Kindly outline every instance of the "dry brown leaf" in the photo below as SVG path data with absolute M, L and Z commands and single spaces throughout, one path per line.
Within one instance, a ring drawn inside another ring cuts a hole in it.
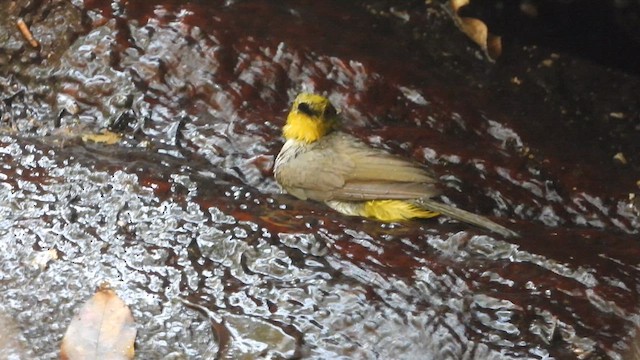
M 93 297 L 84 304 L 78 313 L 72 320 L 63 339 L 61 347 L 61 359 L 75 360 L 80 359 L 108 359 L 112 360 L 123 359 L 133 359 L 134 353 L 134 345 L 136 334 L 136 327 L 130 310 L 124 302 L 117 296 L 113 290 L 103 286 Z
M 465 6 L 469 3 L 469 0 L 450 0 L 450 5 L 456 25 L 472 40 L 481 47 L 488 59 L 494 61 L 499 57 L 502 51 L 501 37 L 490 33 L 485 23 L 478 19 L 458 16 L 459 9 Z
M 97 143 L 105 144 L 108 145 L 112 145 L 117 143 L 121 140 L 121 135 L 107 130 L 105 130 L 99 133 L 94 133 L 86 134 L 82 135 L 82 140 L 85 142 L 91 141 Z

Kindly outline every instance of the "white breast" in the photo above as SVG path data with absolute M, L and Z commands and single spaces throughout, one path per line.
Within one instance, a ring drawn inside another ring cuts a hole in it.
M 276 158 L 274 166 L 274 175 L 278 181 L 278 175 L 280 170 L 284 168 L 289 161 L 295 158 L 300 154 L 306 150 L 303 143 L 292 139 L 288 139 L 285 143 Z

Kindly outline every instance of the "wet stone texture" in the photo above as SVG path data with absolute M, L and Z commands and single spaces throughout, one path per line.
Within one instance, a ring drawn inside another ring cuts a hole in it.
M 636 356 L 640 282 L 639 203 L 640 182 L 640 78 L 566 54 L 506 41 L 503 56 L 493 65 L 456 27 L 439 2 L 302 2 L 54 1 L 2 1 L 0 5 L 0 345 L 3 353 L 23 358 L 57 359 L 59 343 L 74 313 L 102 282 L 108 282 L 131 308 L 139 329 L 135 352 L 140 359 L 369 358 L 454 358 L 477 359 L 536 358 L 622 359 Z M 442 200 L 491 217 L 522 234 L 520 238 L 506 240 L 446 219 L 387 224 L 340 216 L 319 204 L 299 201 L 281 193 L 270 172 L 281 143 L 280 132 L 290 100 L 301 90 L 325 93 L 344 114 L 346 129 L 368 142 L 432 168 L 448 186 Z M 116 145 L 96 144 L 85 137 L 108 129 L 123 136 Z M 15 26 L 21 17 L 41 45 L 33 49 Z

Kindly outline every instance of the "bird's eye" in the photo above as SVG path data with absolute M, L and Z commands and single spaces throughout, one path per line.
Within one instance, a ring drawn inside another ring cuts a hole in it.
M 313 116 L 314 114 L 313 110 L 310 108 L 309 104 L 305 103 L 300 103 L 297 108 L 298 108 L 299 111 L 309 116 Z
M 325 108 L 324 115 L 325 118 L 332 118 L 336 116 L 337 114 L 337 112 L 335 108 L 330 104 L 327 104 L 329 105 Z

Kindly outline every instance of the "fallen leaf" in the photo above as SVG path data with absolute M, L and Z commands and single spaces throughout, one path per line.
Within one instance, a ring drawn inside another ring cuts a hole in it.
M 480 20 L 475 18 L 463 17 L 458 16 L 459 9 L 469 4 L 469 0 L 451 0 L 449 2 L 453 15 L 454 20 L 459 29 L 465 33 L 468 37 L 481 47 L 488 59 L 493 62 L 500 56 L 502 49 L 501 37 L 490 33 L 485 23 Z
M 116 295 L 114 291 L 105 286 L 101 286 L 94 296 L 84 304 L 78 313 L 72 320 L 63 339 L 61 347 L 61 359 L 75 360 L 80 359 L 108 359 L 112 360 L 123 359 L 132 359 L 134 355 L 134 345 L 136 334 L 136 327 L 130 310 L 124 302 Z
M 82 140 L 85 142 L 91 141 L 97 143 L 105 144 L 108 145 L 112 145 L 117 143 L 121 140 L 121 135 L 107 130 L 97 133 L 86 134 L 82 135 Z
M 619 164 L 621 165 L 625 165 L 628 163 L 627 160 L 625 156 L 622 152 L 618 152 L 613 156 L 613 160 Z

